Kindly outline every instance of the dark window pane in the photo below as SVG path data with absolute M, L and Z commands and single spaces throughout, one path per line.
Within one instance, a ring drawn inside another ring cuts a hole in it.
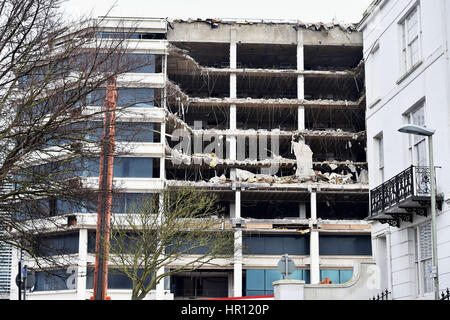
M 43 237 L 40 240 L 39 245 L 38 256 L 49 256 L 58 255 L 73 254 L 78 253 L 79 233 L 71 233 L 67 234 L 59 235 Z
M 150 88 L 119 88 L 117 91 L 118 94 L 117 99 L 117 107 L 126 107 L 143 108 L 152 107 L 154 104 L 154 89 Z
M 71 274 L 66 272 L 68 271 L 63 269 L 59 270 L 39 271 L 35 271 L 35 282 L 34 291 L 45 291 L 64 290 L 68 290 L 67 286 L 66 281 L 67 283 L 68 278 Z
M 284 236 L 274 235 L 247 235 L 243 237 L 244 250 L 243 254 L 260 254 L 281 255 L 286 253 L 290 254 L 305 255 L 309 254 L 309 238 L 301 235 L 288 235 Z
M 319 247 L 319 251 L 320 255 L 372 255 L 371 242 L 371 237 L 363 235 L 351 235 L 347 236 L 341 235 L 326 236 L 320 236 L 319 239 L 320 246 Z

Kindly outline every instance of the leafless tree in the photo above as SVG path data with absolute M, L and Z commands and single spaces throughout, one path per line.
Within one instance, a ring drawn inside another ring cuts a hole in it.
M 232 230 L 225 227 L 225 222 L 220 218 L 223 208 L 218 204 L 216 196 L 208 192 L 198 190 L 188 187 L 166 191 L 160 194 L 155 194 L 148 200 L 135 204 L 130 213 L 114 216 L 112 227 L 110 251 L 109 259 L 113 266 L 112 271 L 119 270 L 132 280 L 132 299 L 141 300 L 165 277 L 179 273 L 185 270 L 193 271 L 203 266 L 212 264 L 219 259 L 226 261 L 234 256 L 234 234 Z
M 22 249 L 37 261 L 53 249 L 44 247 L 42 231 L 67 230 L 67 218 L 63 224 L 58 216 L 67 212 L 73 212 L 83 207 L 96 213 L 97 194 L 79 178 L 88 172 L 98 175 L 98 157 L 103 129 L 103 108 L 107 83 L 127 72 L 131 72 L 147 64 L 145 60 L 128 54 L 127 39 L 132 32 L 131 28 L 123 29 L 118 25 L 115 39 L 106 39 L 100 35 L 103 19 L 86 19 L 76 22 L 66 21 L 60 10 L 62 0 L 0 0 L 0 230 L 4 231 L 0 240 Z M 131 107 L 131 103 L 120 108 Z

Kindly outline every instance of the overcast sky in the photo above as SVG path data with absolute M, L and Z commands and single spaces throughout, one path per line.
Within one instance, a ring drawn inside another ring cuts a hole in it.
M 242 18 L 265 19 L 296 19 L 306 22 L 330 22 L 334 19 L 340 22 L 359 22 L 363 13 L 373 0 L 220 0 L 103 0 L 69 0 L 62 6 L 67 16 L 75 19 L 81 16 L 101 16 L 106 14 L 112 6 L 109 16 L 176 18 Z

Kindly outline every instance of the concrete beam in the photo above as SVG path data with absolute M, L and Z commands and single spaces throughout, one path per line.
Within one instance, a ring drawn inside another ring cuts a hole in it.
M 169 41 L 180 42 L 208 42 L 225 43 L 229 42 L 230 29 L 236 27 L 236 40 L 238 43 L 255 44 L 271 44 L 294 45 L 297 43 L 297 33 L 296 29 L 302 30 L 304 34 L 304 45 L 311 45 L 362 46 L 362 33 L 355 31 L 351 32 L 342 30 L 340 27 L 334 27 L 319 31 L 312 24 L 310 28 L 302 27 L 294 29 L 299 24 L 293 23 L 281 23 L 233 24 L 219 23 L 217 28 L 212 28 L 210 24 L 203 21 L 199 21 L 183 22 L 175 21 L 171 23 L 173 29 L 168 28 L 167 38 Z
M 311 226 L 310 239 L 310 278 L 311 284 L 316 284 L 320 282 L 320 268 L 319 245 L 319 231 L 316 227 L 317 219 L 317 196 L 316 192 L 311 192 L 311 215 L 310 222 Z

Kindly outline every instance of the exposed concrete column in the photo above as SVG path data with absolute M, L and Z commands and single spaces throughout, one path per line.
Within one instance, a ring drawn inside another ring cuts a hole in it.
M 316 284 L 320 282 L 320 271 L 319 248 L 319 233 L 317 229 L 313 229 L 311 230 L 310 239 L 310 276 L 311 284 Z
M 236 28 L 233 26 L 230 31 L 230 69 L 236 69 L 237 63 L 237 55 L 236 32 Z M 230 160 L 237 160 L 237 155 L 236 136 L 228 136 L 229 146 L 230 150 L 229 154 L 230 156 Z M 235 104 L 230 104 L 230 130 L 235 130 L 237 126 L 236 124 L 237 120 L 237 112 Z M 236 73 L 230 73 L 230 98 L 236 98 L 237 94 L 237 90 Z M 236 170 L 231 168 L 230 173 L 230 178 L 235 178 L 236 174 Z
M 235 249 L 234 258 L 233 281 L 233 288 L 234 286 L 233 295 L 235 297 L 240 297 L 243 295 L 242 288 L 242 278 L 243 270 L 242 265 L 243 267 L 242 250 L 242 230 L 239 229 L 235 231 L 234 235 L 235 239 Z
M 166 124 L 167 123 L 163 122 L 161 124 L 160 136 L 161 142 L 163 147 L 162 150 L 165 150 L 165 146 L 166 142 L 165 138 L 166 132 Z M 160 179 L 164 179 L 163 180 L 166 178 L 165 171 L 165 155 L 163 154 L 160 159 Z
M 320 268 L 319 245 L 319 232 L 317 228 L 317 211 L 316 192 L 312 190 L 311 195 L 311 211 L 310 226 L 311 230 L 310 235 L 310 276 L 311 284 L 316 284 L 320 282 Z
M 311 207 L 311 221 L 315 224 L 316 224 L 317 216 L 317 195 L 316 191 L 311 191 L 310 197 Z
M 161 122 L 160 135 L 160 140 L 162 144 L 162 150 L 165 150 L 166 140 L 166 128 L 165 117 L 162 123 Z M 165 179 L 165 151 L 160 159 L 160 179 Z M 165 86 L 162 90 L 161 104 L 162 108 L 162 109 L 166 110 L 167 108 L 167 87 Z M 165 79 L 167 79 L 167 55 L 165 54 L 162 58 L 162 71 L 164 75 Z
M 297 71 L 304 71 L 304 59 L 303 30 L 299 29 L 297 32 Z M 298 130 L 302 130 L 305 129 L 305 113 L 304 106 L 298 106 Z M 298 75 L 297 82 L 297 93 L 298 99 L 304 99 L 304 75 Z
M 164 278 L 162 278 L 159 283 L 156 284 L 156 300 L 164 300 Z M 157 274 L 158 276 L 164 273 L 164 268 L 161 268 L 157 270 Z
M 18 288 L 15 282 L 15 278 L 16 276 L 19 272 L 18 267 L 18 263 L 20 260 L 20 249 L 14 246 L 12 246 L 11 259 L 10 280 L 10 300 L 18 300 Z
M 237 228 L 234 233 L 234 239 L 235 237 L 234 246 L 234 258 L 233 281 L 233 296 L 238 297 L 242 296 L 242 267 L 243 263 L 242 254 L 242 230 L 239 228 Z M 235 198 L 234 215 L 232 218 L 239 219 L 241 218 L 241 190 L 236 190 L 235 194 Z
M 241 217 L 241 190 L 236 190 L 235 193 L 235 218 L 240 219 Z
M 85 300 L 87 297 L 86 289 L 87 267 L 88 242 L 88 229 L 79 229 L 79 239 L 78 258 L 77 281 L 77 300 Z
M 156 300 L 163 300 L 164 298 L 164 278 L 162 278 L 159 283 L 156 284 Z M 162 194 L 159 194 L 159 214 L 157 223 L 159 224 L 163 224 L 164 223 L 164 219 L 162 214 L 164 205 L 164 199 Z M 156 271 L 157 275 L 160 275 L 164 273 L 164 267 L 157 269 Z M 157 245 L 160 246 L 160 244 Z

